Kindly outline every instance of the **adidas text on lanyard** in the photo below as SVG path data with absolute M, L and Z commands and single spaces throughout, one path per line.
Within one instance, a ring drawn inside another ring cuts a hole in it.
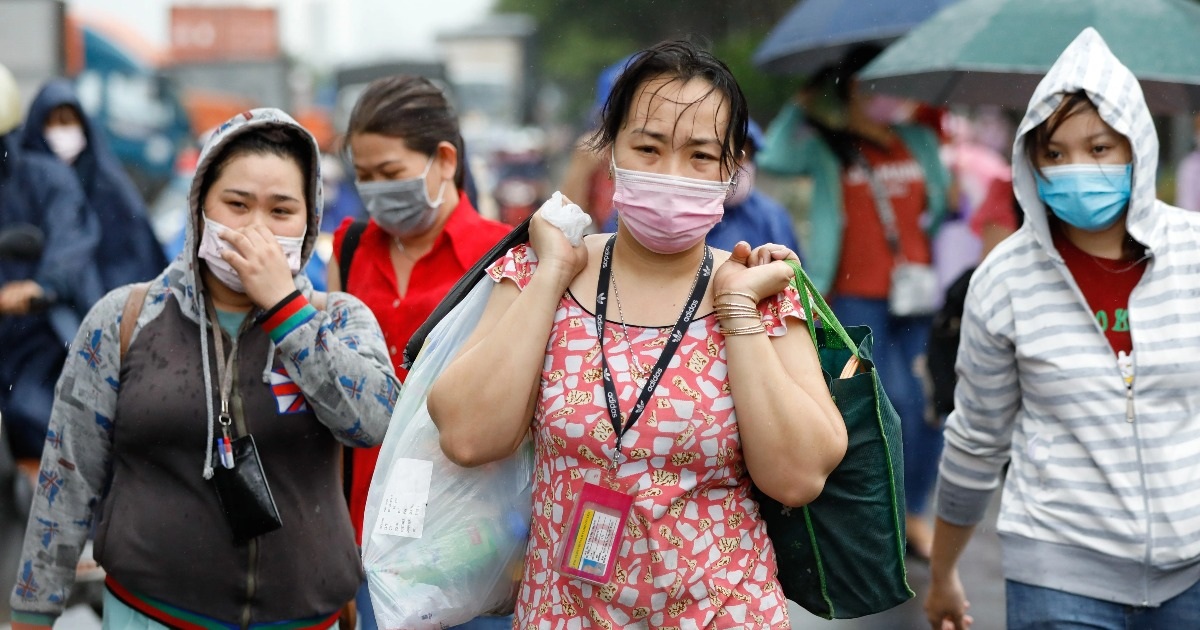
M 712 274 L 713 257 L 709 248 L 705 247 L 703 260 L 696 273 L 690 296 L 673 328 L 671 336 L 662 351 L 626 420 L 622 424 L 618 396 L 603 348 L 607 306 L 607 294 L 610 285 L 612 254 L 616 236 L 614 234 L 606 244 L 601 262 L 596 295 L 596 323 L 606 404 L 616 439 L 612 465 L 614 469 L 620 462 L 623 436 L 639 419 L 663 374 L 681 343 L 683 335 L 700 306 Z

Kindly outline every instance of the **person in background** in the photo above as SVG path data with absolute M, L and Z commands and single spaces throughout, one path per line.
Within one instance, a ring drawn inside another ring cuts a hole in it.
M 20 149 L 17 126 L 21 119 L 21 107 L 16 82 L 6 68 L 0 64 L 0 230 L 22 226 L 34 226 L 44 235 L 41 256 L 30 260 L 0 259 L 0 409 L 3 420 L 3 430 L 15 457 L 21 460 L 40 458 L 42 451 L 54 396 L 54 388 L 67 355 L 67 345 L 74 338 L 83 315 L 102 294 L 101 281 L 93 266 L 101 232 L 73 172 L 56 158 Z
M 763 139 L 761 127 L 751 119 L 748 123 L 747 138 L 732 191 L 724 203 L 724 212 L 721 220 L 707 234 L 705 240 L 709 246 L 731 251 L 739 241 L 780 244 L 795 252 L 803 260 L 790 214 L 783 206 L 756 187 L 757 168 L 755 161 L 757 151 L 762 147 Z M 602 230 L 609 233 L 616 232 L 619 215 L 613 213 Z
M 319 155 L 314 138 L 279 109 L 256 109 L 224 123 L 205 145 L 191 189 L 187 247 L 153 282 L 112 290 L 88 313 L 74 342 L 57 392 L 16 586 L 11 597 L 15 630 L 50 627 L 70 593 L 82 544 L 94 528 L 96 559 L 107 571 L 104 627 L 331 628 L 364 577 L 340 483 L 340 444 L 362 447 L 381 442 L 399 390 L 374 316 L 358 299 L 344 293 L 316 294 L 301 271 L 313 250 L 321 208 Z M 278 518 L 261 517 L 263 502 L 275 505 Z M 241 528 L 247 515 L 255 517 L 252 528 Z
M 846 427 L 826 388 L 798 294 L 789 285 L 795 253 L 780 245 L 738 243 L 731 252 L 707 247 L 704 237 L 720 218 L 746 137 L 746 100 L 726 64 L 687 42 L 665 42 L 637 54 L 616 81 L 592 148 L 607 159 L 614 176 L 614 205 L 622 218 L 616 234 L 594 234 L 576 246 L 538 213 L 531 219 L 530 244 L 517 246 L 490 267 L 495 284 L 479 325 L 429 391 L 428 410 L 440 433 L 442 450 L 452 462 L 472 467 L 509 457 L 531 432 L 535 448 L 532 528 L 512 627 L 788 627 L 787 603 L 778 584 L 775 552 L 750 490 L 751 484 L 790 507 L 814 500 L 846 450 Z M 612 525 L 623 542 L 592 557 L 608 556 L 611 579 L 603 587 L 573 578 L 556 555 L 578 533 L 567 529 L 571 510 L 586 508 L 588 496 L 623 499 L 629 523 Z
M 1200 310 L 1200 216 L 1157 201 L 1158 136 L 1137 79 L 1111 52 L 1098 32 L 1088 27 L 1066 48 L 1035 90 L 1014 144 L 1013 186 L 1026 220 L 1021 228 L 992 251 L 973 276 L 966 299 L 954 410 L 946 422 L 926 616 L 933 630 L 961 630 L 973 624 L 956 564 L 998 487 L 1003 485 L 999 521 L 1009 630 L 1059 629 L 1200 628 L 1200 527 L 1195 507 L 1200 501 L 1200 369 L 1195 356 L 1200 340 L 1194 321 Z
M 612 203 L 613 187 L 607 161 L 596 153 L 588 141 L 602 121 L 603 110 L 616 80 L 632 58 L 631 54 L 603 69 L 597 77 L 594 102 L 589 117 L 589 129 L 578 139 L 573 147 L 560 189 L 564 196 L 576 202 L 593 220 L 593 231 L 612 225 L 613 209 Z
M 1194 141 L 1193 150 L 1181 161 L 1176 170 L 1176 178 L 1175 205 L 1188 210 L 1200 211 L 1200 112 L 1193 117 Z
M 481 257 L 507 234 L 511 226 L 481 218 L 464 192 L 464 147 L 457 118 L 442 90 L 423 77 L 402 75 L 375 80 L 360 96 L 351 113 L 346 138 L 358 192 L 370 218 L 359 225 L 347 218 L 335 234 L 328 283 L 333 290 L 344 290 L 361 298 L 378 317 L 394 370 L 402 380 L 407 373 L 402 366 L 404 345 L 461 276 Z M 349 496 L 351 515 L 360 543 L 365 533 L 363 520 L 368 492 L 380 449 L 354 450 L 350 467 Z M 365 582 L 356 598 L 360 621 L 366 629 L 376 627 Z M 507 620 L 481 618 L 468 627 L 508 626 Z
M 100 243 L 96 251 L 95 260 L 105 292 L 129 283 L 145 281 L 157 275 L 168 264 L 163 249 L 151 229 L 142 197 L 105 141 L 100 131 L 85 114 L 70 82 L 64 79 L 55 79 L 45 84 L 30 106 L 22 136 L 22 148 L 30 152 L 54 156 L 72 168 L 85 194 L 89 207 L 99 220 Z
M 940 159 L 938 137 L 925 125 L 893 124 L 903 103 L 888 97 L 874 98 L 854 77 L 879 52 L 878 46 L 863 46 L 850 50 L 841 61 L 823 70 L 784 108 L 769 127 L 764 149 L 758 155 L 759 169 L 774 174 L 812 177 L 809 240 L 803 244 L 806 269 L 820 291 L 831 296 L 831 305 L 843 323 L 870 326 L 875 338 L 875 360 L 883 384 L 900 417 L 904 433 L 906 521 L 910 554 L 927 559 L 933 531 L 927 512 L 941 445 L 940 426 L 927 414 L 921 365 L 931 326 L 931 317 L 893 315 L 889 306 L 891 275 L 898 256 L 887 237 L 872 183 L 872 176 L 892 207 L 898 243 L 894 246 L 908 263 L 931 263 L 931 241 L 947 211 L 950 178 Z

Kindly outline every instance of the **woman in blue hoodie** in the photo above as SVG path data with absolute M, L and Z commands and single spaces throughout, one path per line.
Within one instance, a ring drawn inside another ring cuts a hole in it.
M 64 79 L 54 79 L 45 84 L 30 106 L 20 143 L 26 150 L 54 156 L 71 166 L 82 187 L 90 208 L 99 220 L 101 240 L 96 252 L 96 262 L 105 292 L 130 283 L 145 281 L 157 275 L 167 264 L 163 250 L 150 228 L 143 198 L 105 142 L 100 131 L 85 114 L 70 82 Z

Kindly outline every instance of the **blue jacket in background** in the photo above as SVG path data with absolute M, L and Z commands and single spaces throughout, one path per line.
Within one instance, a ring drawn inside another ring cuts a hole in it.
M 104 292 L 126 284 L 152 279 L 164 268 L 168 261 L 148 222 L 145 202 L 98 129 L 85 114 L 70 82 L 64 79 L 57 79 L 46 83 L 31 105 L 22 134 L 21 145 L 28 152 L 46 155 L 57 160 L 46 141 L 43 132 L 46 120 L 53 109 L 62 105 L 72 106 L 80 116 L 88 145 L 72 165 L 90 208 L 99 221 L 100 241 L 95 258 Z
M 16 281 L 33 279 L 40 284 L 50 301 L 49 309 L 22 316 L 0 316 L 0 412 L 14 452 L 18 457 L 35 457 L 40 453 L 58 376 L 65 358 L 67 345 L 74 337 L 82 318 L 103 292 L 93 259 L 99 239 L 98 222 L 87 206 L 81 189 L 71 170 L 56 158 L 20 151 L 15 132 L 0 137 L 0 230 L 31 223 L 44 233 L 44 249 L 39 261 L 0 260 L 0 286 Z

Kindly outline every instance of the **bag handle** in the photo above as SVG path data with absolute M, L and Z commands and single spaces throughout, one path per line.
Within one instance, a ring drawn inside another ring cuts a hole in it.
M 149 282 L 133 284 L 124 306 L 119 327 L 119 358 L 122 362 L 128 350 L 136 323 L 141 311 L 150 286 Z
M 795 274 L 791 284 L 795 287 L 799 294 L 805 311 L 807 325 L 814 344 L 818 343 L 816 328 L 812 311 L 815 304 L 824 328 L 834 332 L 847 349 L 851 351 L 854 357 L 858 359 L 858 348 L 806 273 L 798 262 L 790 259 L 783 261 L 791 266 Z

